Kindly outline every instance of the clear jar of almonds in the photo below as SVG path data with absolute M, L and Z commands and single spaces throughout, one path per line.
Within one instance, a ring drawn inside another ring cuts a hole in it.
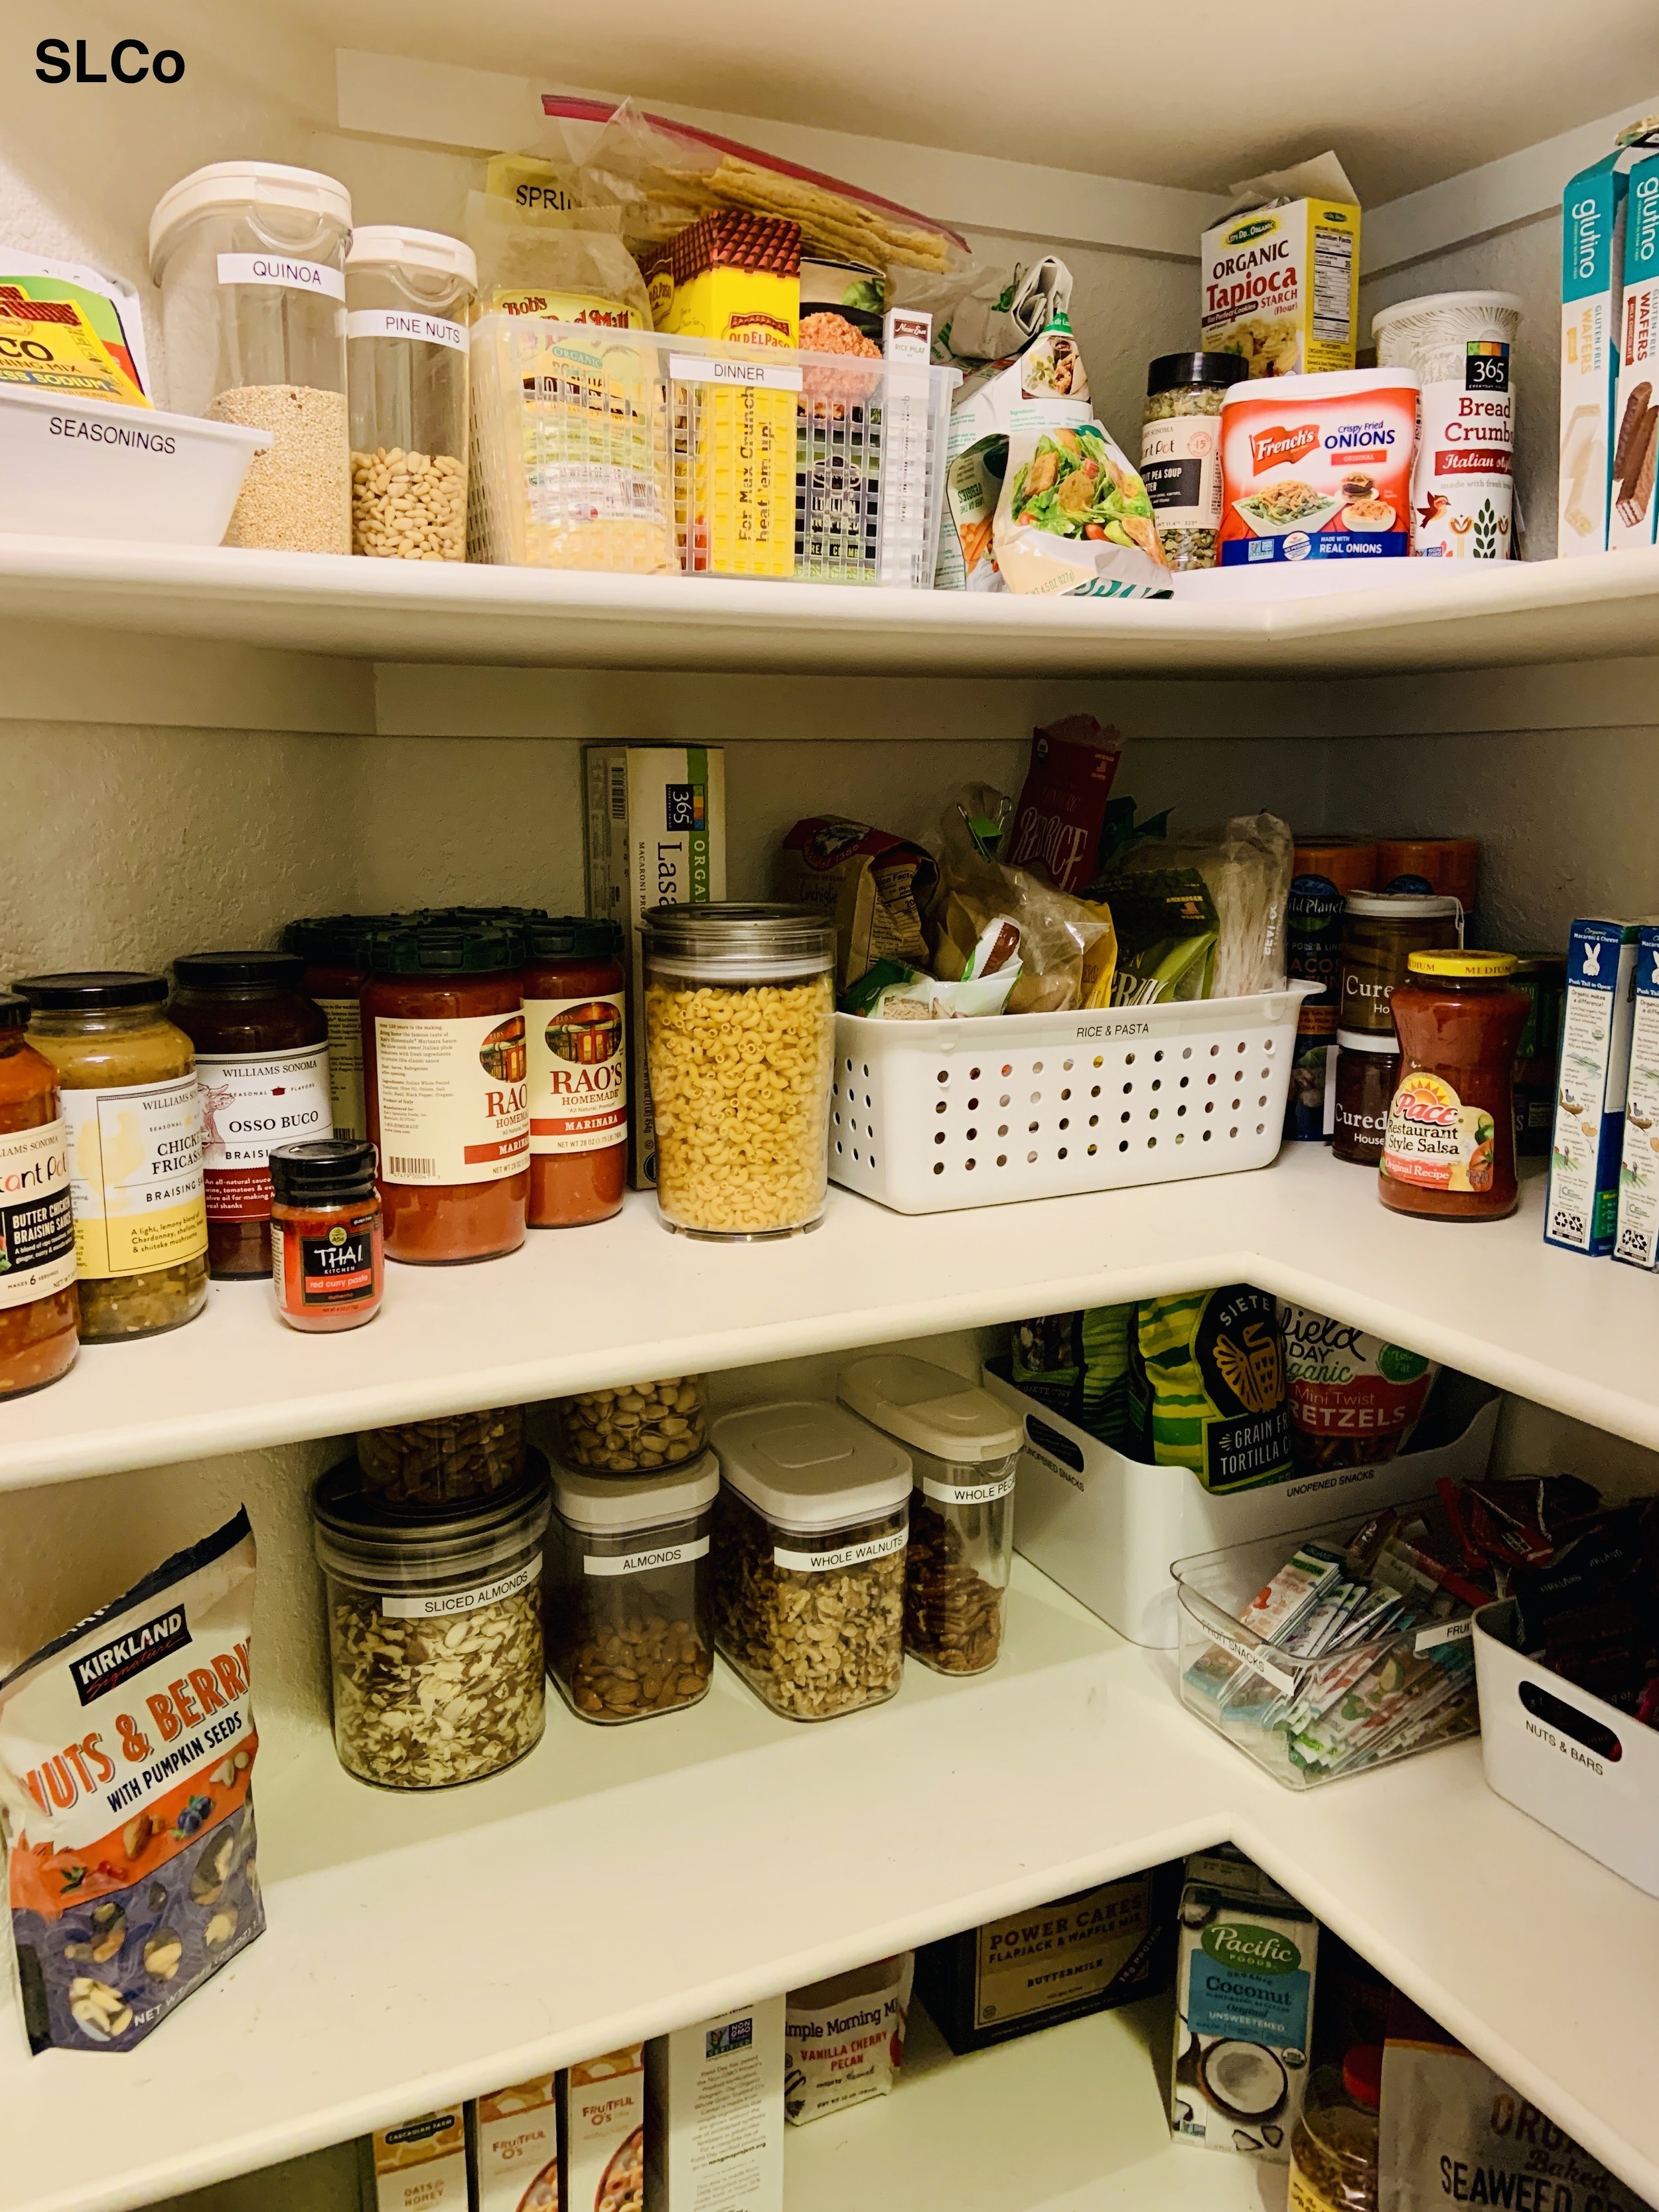
M 821 1218 L 827 1193 L 829 1116 L 834 1052 L 834 921 L 818 909 L 783 903 L 659 906 L 646 915 L 646 1054 L 656 1140 L 657 1195 L 664 1224 L 685 1234 L 716 1240 L 776 1238 L 811 1229 Z
M 617 1475 L 629 1475 L 683 1466 L 702 1452 L 707 1440 L 707 1389 L 704 1376 L 684 1376 L 577 1394 L 556 1402 L 558 1459 L 568 1468 Z
M 719 1468 L 711 1454 L 678 1472 L 622 1479 L 557 1472 L 548 1599 L 549 1670 L 577 1716 L 600 1724 L 618 1724 L 683 1708 L 706 1696 L 714 1666 L 709 1556 L 710 1510 L 719 1486 Z
M 519 1482 L 477 1506 L 434 1508 L 421 1515 L 395 1509 L 364 1485 L 357 1465 L 349 1461 L 322 1477 L 313 1497 L 313 1536 L 325 1583 L 337 1753 L 348 1771 L 369 1783 L 399 1790 L 439 1789 L 478 1779 L 514 1764 L 538 1743 L 545 1722 L 542 1564 L 550 1503 L 545 1467 L 537 1459 Z
M 393 226 L 369 226 L 355 230 L 346 260 L 346 324 L 351 452 L 352 551 L 368 556 L 459 562 L 465 558 L 469 416 L 469 324 L 477 291 L 477 265 L 471 247 L 446 234 Z

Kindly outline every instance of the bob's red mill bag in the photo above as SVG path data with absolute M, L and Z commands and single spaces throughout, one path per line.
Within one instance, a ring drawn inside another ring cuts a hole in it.
M 0 1680 L 0 1799 L 9 1844 L 9 1899 L 24 2021 L 32 2049 L 128 2050 L 264 1929 L 249 1782 L 257 1745 L 249 1694 L 249 1650 L 255 1571 L 255 1542 L 245 1509 L 216 1532 L 173 1557 Z

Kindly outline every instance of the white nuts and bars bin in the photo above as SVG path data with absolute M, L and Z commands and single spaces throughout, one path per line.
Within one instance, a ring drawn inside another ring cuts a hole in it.
M 707 1453 L 693 1464 L 674 1471 L 632 1478 L 574 1474 L 562 1468 L 556 1474 L 548 1600 L 549 1668 L 563 1697 L 580 1717 L 601 1724 L 620 1724 L 696 1704 L 708 1692 L 713 1666 L 711 1510 L 719 1486 L 719 1463 Z
M 711 1435 L 723 1474 L 715 1524 L 716 1646 L 767 1705 L 787 1718 L 822 1721 L 890 1698 L 899 1687 L 903 1656 L 903 1577 L 911 1476 L 908 1455 L 885 1437 L 832 1403 L 799 1399 L 733 1410 L 717 1419 Z
M 362 1488 L 357 1465 L 350 1461 L 322 1477 L 313 1497 L 313 1536 L 325 1583 L 337 1752 L 344 1768 L 366 1781 L 394 1789 L 438 1789 L 483 1778 L 515 1762 L 540 1740 L 544 1717 L 542 1557 L 550 1504 L 545 1462 L 533 1453 L 526 1475 L 513 1487 L 470 1506 L 437 1508 L 422 1515 L 388 1508 L 380 1496 Z
M 374 225 L 355 231 L 345 264 L 352 485 L 352 550 L 366 556 L 458 562 L 465 558 L 469 422 L 469 323 L 477 289 L 476 259 L 471 247 L 443 234 Z
M 1316 987 L 1293 981 L 1282 989 L 1243 998 L 909 1024 L 836 1014 L 830 1159 L 831 1180 L 900 1212 L 920 1213 L 1215 1175 L 1269 1165 L 1279 1151 L 1298 1002 Z
M 834 921 L 819 909 L 784 904 L 730 902 L 658 907 L 645 915 L 646 1044 L 656 1141 L 656 1190 L 662 1220 L 684 1233 L 712 1238 L 762 1238 L 798 1233 L 821 1218 L 827 1194 L 827 1143 L 834 1030 Z

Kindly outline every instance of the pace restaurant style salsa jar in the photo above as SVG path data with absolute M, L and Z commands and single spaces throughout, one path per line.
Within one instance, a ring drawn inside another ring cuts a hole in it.
M 529 1224 L 535 1228 L 581 1225 L 606 1219 L 622 1206 L 626 1182 L 627 1111 L 624 985 L 620 932 L 611 922 L 576 918 L 532 918 L 526 922 L 527 958 L 523 975 L 527 1057 L 530 1164 Z
M 374 933 L 368 950 L 372 975 L 362 993 L 362 1011 L 369 1134 L 379 1153 L 386 1256 L 406 1263 L 441 1264 L 487 1259 L 516 1249 L 525 1240 L 530 1178 L 526 1033 L 520 975 L 524 959 L 524 930 L 514 921 L 427 921 Z
M 66 1139 L 56 1070 L 25 1038 L 29 1006 L 20 995 L 0 992 L 0 1400 L 41 1387 L 65 1373 L 77 1355 L 78 1326 L 75 1246 Z
M 1407 982 L 1394 992 L 1391 1005 L 1401 1048 L 1400 1072 L 1389 1111 L 1378 1185 L 1382 1203 L 1395 1211 L 1443 1219 L 1482 1220 L 1505 1218 L 1517 1205 L 1512 1083 L 1516 1050 L 1531 1003 L 1514 984 L 1515 955 L 1434 951 L 1410 954 Z

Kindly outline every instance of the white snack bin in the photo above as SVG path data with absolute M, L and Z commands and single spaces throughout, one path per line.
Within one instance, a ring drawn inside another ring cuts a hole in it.
M 1482 1608 L 1474 1615 L 1474 1642 L 1486 1778 L 1489 1788 L 1527 1814 L 1650 1896 L 1659 1896 L 1659 1730 L 1620 1711 L 1516 1649 L 1516 1607 L 1511 1600 Z
M 58 396 L 0 386 L 0 530 L 110 541 L 141 540 L 169 544 L 220 544 L 251 462 L 272 444 L 270 433 L 91 398 Z
M 984 1385 L 1023 1421 L 1024 1442 L 1019 1466 L 1017 1550 L 1124 1637 L 1147 1648 L 1173 1650 L 1178 1642 L 1178 1608 L 1170 1565 L 1176 1559 L 1302 1529 L 1335 1511 L 1361 1516 L 1422 1496 L 1443 1476 L 1466 1482 L 1486 1472 L 1502 1396 L 1462 1376 L 1443 1371 L 1409 1449 L 1376 1466 L 1328 1469 L 1229 1495 L 1212 1495 L 1190 1470 L 1133 1461 L 1025 1395 L 988 1366 Z
M 1279 1151 L 1298 1005 L 1318 987 L 1295 980 L 1280 990 L 1246 997 L 1140 1006 L 909 1023 L 837 1013 L 830 1142 L 830 1179 L 896 1211 L 922 1213 L 1199 1177 L 1268 1166 Z
M 1022 1438 L 1019 1419 L 991 1393 L 927 1360 L 901 1353 L 876 1353 L 854 1360 L 838 1372 L 836 1394 L 843 1404 L 909 1451 L 913 1472 L 905 1590 L 905 1650 L 937 1672 L 957 1675 L 984 1672 L 1000 1657 L 1013 1540 L 1015 1484 Z

